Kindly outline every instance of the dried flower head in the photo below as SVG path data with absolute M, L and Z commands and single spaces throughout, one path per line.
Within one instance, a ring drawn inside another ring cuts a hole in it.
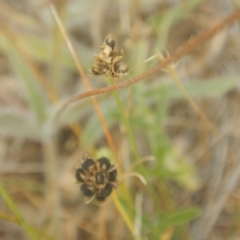
M 111 164 L 108 158 L 104 157 L 97 159 L 99 160 L 94 160 L 86 154 L 82 159 L 80 167 L 76 169 L 75 176 L 77 180 L 80 184 L 80 188 L 82 192 L 85 197 L 85 202 L 88 203 L 95 198 L 99 204 L 103 203 L 106 199 L 112 192 L 114 188 L 116 188 L 118 183 L 116 165 Z
M 123 75 L 127 74 L 128 70 L 128 68 L 121 68 L 120 63 L 122 60 L 124 56 L 124 54 L 123 50 L 114 50 L 115 46 L 115 41 L 110 34 L 109 36 L 108 34 L 100 48 L 100 50 L 101 50 L 99 54 L 95 54 L 94 59 L 94 63 L 90 71 L 93 75 L 101 75 L 110 76 L 116 79 L 120 78 Z

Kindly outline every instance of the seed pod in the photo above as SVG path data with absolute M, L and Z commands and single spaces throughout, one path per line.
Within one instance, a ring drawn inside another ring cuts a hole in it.
M 103 188 L 105 184 L 105 177 L 103 173 L 99 172 L 97 172 L 95 176 L 95 181 L 98 189 L 99 188 Z
M 122 50 L 118 52 L 115 52 L 115 53 L 112 58 L 112 64 L 120 63 L 123 58 L 123 54 Z
M 116 169 L 112 170 L 114 171 L 108 172 L 108 180 L 111 181 L 116 181 L 117 179 L 116 180 L 117 176 L 117 170 Z
M 109 195 L 110 195 L 114 188 L 116 188 L 119 182 L 117 180 L 117 174 L 116 165 L 111 164 L 108 158 L 104 157 L 100 158 L 96 161 L 89 156 L 85 156 L 82 161 L 80 167 L 76 169 L 75 176 L 77 180 L 81 185 L 80 189 L 83 194 L 86 198 L 84 203 L 89 203 L 95 198 L 99 204 L 104 202 Z
M 105 43 L 113 49 L 111 50 L 114 50 L 115 44 L 115 40 L 111 37 L 113 36 L 109 35 L 105 38 L 104 43 Z
M 123 50 L 114 50 L 115 46 L 115 41 L 110 34 L 105 39 L 103 43 L 100 47 L 100 53 L 94 55 L 94 63 L 90 71 L 93 75 L 101 75 L 110 76 L 116 79 L 118 79 L 123 75 L 127 74 L 127 68 L 123 69 L 121 69 L 120 64 L 124 56 L 124 54 Z
M 107 74 L 110 70 L 110 69 L 107 63 L 97 62 L 99 63 L 95 63 L 92 67 L 90 71 L 93 75 L 100 75 Z
M 84 195 L 84 196 L 88 197 L 92 197 L 95 193 L 94 189 L 91 187 L 89 187 L 85 182 L 82 186 L 81 184 L 81 190 Z
M 105 197 L 99 196 L 94 197 L 96 198 L 96 199 L 99 203 L 103 203 L 106 199 Z
M 96 198 L 97 201 L 101 202 L 105 201 L 105 200 L 112 192 L 113 188 L 111 184 L 109 183 L 107 183 L 106 186 L 97 193 Z
M 105 197 L 105 198 L 109 196 L 111 193 L 113 189 L 111 184 L 109 183 L 107 183 L 105 187 L 105 189 L 104 187 L 101 191 L 100 189 L 99 196 Z
M 98 55 L 101 60 L 101 61 L 105 61 L 105 57 L 106 58 L 112 55 L 112 51 L 113 51 L 111 47 L 112 46 L 106 45 L 108 44 L 104 44 L 100 47 L 101 53 Z
M 103 158 L 98 159 L 99 165 L 100 163 L 100 168 L 104 170 L 108 170 L 111 166 L 111 164 L 109 160 L 105 157 L 101 157 Z
M 119 63 L 115 63 L 113 66 L 113 72 L 116 73 L 120 71 L 120 64 Z
M 93 159 L 89 158 L 86 158 L 88 159 L 85 159 L 81 165 L 81 167 L 84 171 L 88 171 L 93 169 L 95 167 L 95 163 Z
M 96 66 L 93 66 L 90 71 L 90 73 L 96 76 L 101 75 L 102 75 L 102 74 Z
M 85 174 L 82 168 L 78 168 L 77 170 L 76 168 L 75 176 L 78 182 L 83 183 L 84 182 L 84 178 L 85 180 L 86 178 Z

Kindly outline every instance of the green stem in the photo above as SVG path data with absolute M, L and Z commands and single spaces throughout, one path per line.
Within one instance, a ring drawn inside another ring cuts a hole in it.
M 133 132 L 129 121 L 125 114 L 124 108 L 120 99 L 120 97 L 118 91 L 114 91 L 113 94 L 115 98 L 117 104 L 121 117 L 126 129 L 129 139 L 130 147 L 136 159 L 140 159 L 140 155 L 137 147 Z M 114 83 L 113 79 L 109 77 L 109 81 L 111 84 L 115 84 Z
M 25 221 L 22 216 L 19 210 L 9 195 L 5 189 L 0 182 L 0 194 L 5 202 L 14 214 L 17 220 L 17 223 L 21 226 L 23 227 L 26 232 L 30 237 L 32 239 L 38 239 L 36 235 L 35 235 L 33 231 L 30 227 Z

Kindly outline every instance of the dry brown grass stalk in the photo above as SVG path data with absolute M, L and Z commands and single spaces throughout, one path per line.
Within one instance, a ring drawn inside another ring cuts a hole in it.
M 91 91 L 91 86 L 85 73 L 84 72 L 82 67 L 78 59 L 75 51 L 69 38 L 61 21 L 58 16 L 57 12 L 56 12 L 54 7 L 51 4 L 51 9 L 55 19 L 58 25 L 71 54 L 77 67 L 79 73 L 83 81 L 86 88 L 90 91 Z M 116 148 L 113 141 L 111 134 L 103 115 L 101 110 L 97 101 L 93 96 L 92 98 L 92 102 L 96 112 L 98 116 L 100 121 L 103 128 L 104 133 L 109 146 L 112 151 L 117 162 L 120 163 Z
M 101 88 L 95 90 L 91 90 L 72 97 L 65 102 L 61 107 L 57 113 L 58 116 L 68 105 L 72 103 L 88 97 L 96 96 L 97 95 L 109 93 L 116 90 L 128 87 L 151 76 L 155 74 L 172 63 L 179 60 L 181 58 L 186 54 L 193 50 L 197 47 L 202 44 L 206 41 L 210 39 L 221 31 L 226 27 L 231 24 L 235 21 L 240 18 L 240 9 L 238 9 L 235 11 L 224 20 L 216 26 L 194 38 L 190 39 L 189 42 L 172 55 L 167 58 L 142 74 L 125 81 L 117 83 L 116 84 Z

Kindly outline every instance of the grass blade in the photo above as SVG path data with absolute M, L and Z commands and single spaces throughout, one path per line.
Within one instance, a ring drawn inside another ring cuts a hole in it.
M 46 116 L 46 105 L 45 100 L 43 97 L 43 93 L 40 86 L 35 78 L 34 74 L 27 66 L 23 59 L 9 42 L 4 37 L 0 40 L 3 40 L 6 51 L 14 69 L 18 76 L 21 81 L 21 86 L 23 86 L 26 94 L 28 102 L 32 109 L 35 113 L 37 120 L 41 123 L 45 120 Z
M 35 125 L 35 121 L 33 117 L 33 116 L 28 113 L 27 114 L 16 110 L 10 109 L 4 109 L 0 110 L 0 134 L 8 136 L 27 138 L 35 140 L 40 140 L 40 134 L 41 136 L 40 129 Z

